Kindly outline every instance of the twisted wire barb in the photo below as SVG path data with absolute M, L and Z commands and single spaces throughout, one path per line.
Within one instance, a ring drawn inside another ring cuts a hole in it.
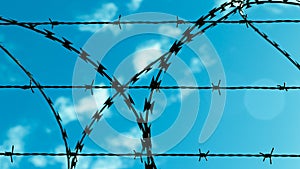
M 22 70 L 27 76 L 30 80 L 32 82 L 36 85 L 39 91 L 42 95 L 43 97 L 46 101 L 50 108 L 52 112 L 55 117 L 57 123 L 59 127 L 62 137 L 65 147 L 67 155 L 67 159 L 68 167 L 69 167 L 70 160 L 70 156 L 69 155 L 70 151 L 67 140 L 68 136 L 67 135 L 66 129 L 63 128 L 62 124 L 62 120 L 58 112 L 54 108 L 52 100 L 46 94 L 40 86 L 41 86 L 39 83 L 27 69 L 11 54 L 5 47 L 0 44 L 0 48 L 4 51 L 6 55 L 10 57 Z M 12 148 L 12 152 L 11 153 L 7 153 L 9 154 L 11 158 L 11 162 L 13 162 L 12 158 L 12 154 L 14 149 L 14 145 Z M 33 90 L 32 91 L 33 93 Z

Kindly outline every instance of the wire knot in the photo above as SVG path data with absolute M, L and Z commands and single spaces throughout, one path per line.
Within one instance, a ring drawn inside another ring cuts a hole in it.
M 216 89 L 218 91 L 219 95 L 221 95 L 220 86 L 221 80 L 219 80 L 218 85 L 214 85 L 214 83 L 212 83 L 212 91 L 213 93 Z
M 260 154 L 263 158 L 263 163 L 268 157 L 270 160 L 270 164 L 272 164 L 272 159 L 274 148 L 274 146 L 269 154 L 265 154 L 260 152 Z
M 201 161 L 202 158 L 205 158 L 206 161 L 208 161 L 207 157 L 210 151 L 205 152 L 207 153 L 203 153 L 202 154 L 201 149 L 199 149 L 199 160 L 197 161 Z
M 142 163 L 143 163 L 142 154 L 143 153 L 137 152 L 135 151 L 137 150 L 133 150 L 134 152 L 134 159 L 139 158 L 140 158 L 141 162 Z
M 121 31 L 122 27 L 121 26 L 121 15 L 119 15 L 118 20 L 118 21 L 113 22 L 114 25 L 118 25 Z
M 13 163 L 13 159 L 14 149 L 14 145 L 12 145 L 12 147 L 11 152 L 6 152 L 5 151 L 4 156 L 9 156 L 11 161 L 11 163 Z
M 176 28 L 178 28 L 178 25 L 181 24 L 185 24 L 185 21 L 184 20 L 180 20 L 177 15 L 176 20 Z
M 90 85 L 85 85 L 85 91 L 90 90 L 91 91 L 91 95 L 93 95 L 93 91 L 94 79 Z
M 278 90 L 283 90 L 288 91 L 287 86 L 286 88 L 286 83 L 285 81 L 283 86 L 281 85 L 277 85 Z

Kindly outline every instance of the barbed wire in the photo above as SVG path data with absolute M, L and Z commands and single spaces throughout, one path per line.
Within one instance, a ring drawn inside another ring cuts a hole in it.
M 143 138 L 142 143 L 143 147 L 142 151 L 146 149 L 148 155 L 147 159 L 147 163 L 145 163 L 145 167 L 149 167 L 156 168 L 156 166 L 153 158 L 151 155 L 151 132 L 150 127 L 152 127 L 148 125 L 148 119 L 149 111 L 153 109 L 153 104 L 151 101 L 153 91 L 152 89 L 148 100 L 145 100 L 144 111 L 146 111 L 146 121 L 139 115 L 134 107 L 134 103 L 130 95 L 126 96 L 124 93 L 123 85 L 120 84 L 116 78 L 112 78 L 104 72 L 105 67 L 99 63 L 99 67 L 93 61 L 88 58 L 89 54 L 81 49 L 81 52 L 72 46 L 71 47 L 72 42 L 64 38 L 60 39 L 55 37 L 53 32 L 46 30 L 44 32 L 37 29 L 32 25 L 24 25 L 14 21 L 3 18 L 0 18 L 0 20 L 14 24 L 34 31 L 40 34 L 46 35 L 44 36 L 49 39 L 59 43 L 65 48 L 78 54 L 80 54 L 80 58 L 94 66 L 98 73 L 107 78 L 115 88 L 117 92 L 113 97 L 109 97 L 105 102 L 103 107 L 98 111 L 94 115 L 90 124 L 86 126 L 82 134 L 82 138 L 77 142 L 75 150 L 75 154 L 82 151 L 83 145 L 84 147 L 83 141 L 85 137 L 91 133 L 93 124 L 97 121 L 99 121 L 105 108 L 109 108 L 113 103 L 113 98 L 119 94 L 123 97 L 125 102 L 129 108 L 134 114 L 137 119 L 137 122 L 141 131 L 143 132 Z M 188 28 L 183 37 L 179 42 L 176 41 L 170 49 L 169 52 L 162 56 L 157 60 L 152 63 L 152 65 L 161 60 L 161 69 L 155 81 L 152 80 L 150 86 L 154 83 L 158 84 L 158 79 L 164 68 L 166 72 L 168 65 L 166 64 L 170 57 L 170 54 L 174 53 L 177 54 L 181 48 L 182 45 L 187 42 L 190 42 L 195 36 L 200 35 L 208 29 L 218 24 L 211 24 L 200 31 L 192 35 L 191 32 L 196 26 L 198 29 L 204 25 L 203 20 L 210 17 L 211 20 L 216 15 L 210 16 L 223 8 L 219 7 L 221 8 L 214 9 L 207 15 L 199 19 L 193 28 Z M 126 86 L 137 81 L 140 75 L 151 70 L 151 64 L 149 65 L 144 70 L 137 74 L 128 82 Z M 230 15 L 234 13 L 237 9 L 236 7 L 235 9 L 219 19 L 220 20 L 226 19 Z M 75 168 L 77 161 L 76 155 L 72 159 L 71 168 Z M 168 57 L 164 63 L 162 58 L 168 55 Z M 143 126 L 141 124 L 138 120 L 142 120 Z M 185 43 L 182 39 L 186 38 Z M 144 136 L 147 135 L 147 138 Z
M 78 25 L 128 25 L 149 24 L 154 24 L 152 25 L 159 24 L 176 24 L 176 28 L 178 25 L 187 24 L 194 24 L 198 21 L 184 20 L 182 20 L 177 18 L 177 20 L 169 20 L 153 21 L 149 20 L 137 21 L 53 21 L 49 17 L 49 21 L 39 22 L 27 22 L 12 20 L 14 22 L 18 22 L 19 24 L 30 25 L 34 27 L 48 25 L 50 25 L 52 29 L 53 29 L 58 26 L 62 26 L 67 25 L 67 26 Z M 270 19 L 268 20 L 248 20 L 249 23 L 263 24 L 290 23 L 300 23 L 300 19 Z M 230 24 L 245 24 L 245 20 L 231 20 L 221 21 L 205 20 L 202 22 L 207 23 Z M 10 23 L 6 23 L 0 22 L 0 26 L 12 26 L 16 24 Z
M 40 86 L 41 86 L 39 83 L 27 69 L 7 50 L 4 46 L 0 44 L 0 46 L 1 50 L 15 62 L 22 70 L 27 76 L 30 80 L 30 84 L 33 83 L 35 84 L 39 91 L 42 95 L 44 99 L 45 99 L 53 114 L 59 127 L 60 131 L 64 144 L 67 154 L 68 154 L 70 150 L 68 144 L 67 140 L 68 136 L 66 130 L 62 125 L 62 120 L 59 114 L 55 109 L 52 101 L 50 97 L 48 96 L 47 95 Z M 66 156 L 67 157 L 68 169 L 69 167 L 70 156 Z M 12 152 L 14 148 L 15 147 L 12 147 Z M 11 162 L 13 162 L 12 158 L 11 157 Z M 33 92 L 35 91 L 31 90 L 33 94 Z
M 271 153 L 261 153 L 263 152 L 255 153 L 212 153 L 208 150 L 207 152 L 202 152 L 201 149 L 198 149 L 198 153 L 155 153 L 151 154 L 152 156 L 159 157 L 197 157 L 199 162 L 200 160 L 204 158 L 207 162 L 209 160 L 208 159 L 212 157 L 225 158 L 242 158 L 240 157 L 247 158 L 263 158 L 263 163 L 266 159 L 270 159 L 270 164 L 272 164 L 272 159 L 275 158 L 300 158 L 300 154 L 285 154 L 281 153 L 277 154 L 274 154 L 274 148 L 272 148 L 270 152 Z M 135 160 L 138 157 L 148 157 L 149 154 L 143 153 L 141 153 L 137 154 L 136 152 L 132 153 L 77 153 L 79 154 L 71 153 L 68 154 L 64 153 L 52 153 L 36 152 L 18 153 L 13 151 L 13 148 L 11 152 L 7 152 L 0 153 L 0 157 L 1 156 L 11 157 L 10 158 L 12 162 L 15 155 L 16 157 L 23 156 L 42 156 L 47 157 L 68 156 L 68 155 L 72 156 L 91 157 L 134 157 Z
M 92 85 L 94 86 L 78 85 L 73 86 L 71 85 L 43 85 L 39 86 L 29 85 L 0 85 L 0 89 L 17 89 L 28 90 L 37 88 L 50 89 L 83 89 L 87 90 L 94 89 L 112 89 L 112 86 L 108 85 Z M 221 90 L 280 90 L 287 90 L 285 91 L 292 90 L 300 90 L 300 86 L 293 86 L 277 85 L 275 86 L 219 86 L 217 87 Z M 173 85 L 175 86 L 158 86 L 153 88 L 153 89 L 162 90 L 174 90 L 178 89 L 189 90 L 211 90 L 215 88 L 212 86 L 177 86 Z M 126 86 L 128 87 L 124 87 L 124 89 L 151 89 L 151 87 L 147 86 Z
M 300 70 L 300 64 L 298 62 L 291 58 L 291 56 L 287 51 L 283 50 L 277 42 L 271 40 L 266 34 L 261 31 L 256 27 L 255 27 L 253 23 L 248 22 L 248 15 L 244 13 L 244 11 L 242 9 L 244 4 L 242 4 L 239 10 L 240 10 L 239 14 L 244 20 L 247 27 L 249 27 L 249 26 L 258 34 L 270 44 L 278 51 L 282 54 L 294 65 Z
M 96 24 L 111 24 L 118 25 L 121 29 L 121 24 L 155 24 L 154 21 L 134 21 L 122 22 L 120 16 L 118 21 L 110 22 L 62 22 L 49 20 L 49 22 L 19 22 L 15 20 L 0 17 L 1 25 L 17 25 L 43 35 L 47 38 L 62 45 L 64 48 L 76 53 L 84 61 L 92 65 L 99 74 L 107 79 L 111 84 L 110 88 L 115 89 L 116 93 L 105 101 L 104 106 L 94 114 L 90 123 L 84 130 L 81 139 L 76 143 L 75 152 L 71 152 L 70 148 L 65 144 L 68 163 L 68 168 L 75 168 L 77 161 L 77 156 L 80 156 L 84 145 L 83 142 L 86 136 L 92 132 L 92 126 L 101 119 L 103 111 L 109 108 L 113 103 L 113 99 L 119 95 L 123 97 L 128 107 L 134 114 L 137 119 L 137 123 L 143 135 L 141 143 L 143 148 L 141 152 L 136 152 L 130 156 L 139 157 L 147 157 L 147 162 L 145 162 L 145 168 L 157 168 L 153 158 L 160 155 L 152 153 L 151 136 L 151 127 L 148 123 L 149 112 L 151 113 L 154 105 L 153 96 L 154 92 L 163 89 L 195 89 L 199 90 L 204 89 L 217 90 L 220 95 L 220 90 L 239 90 L 244 89 L 251 90 L 255 89 L 272 90 L 297 90 L 300 88 L 296 86 L 277 85 L 276 87 L 266 86 L 249 86 L 223 87 L 219 84 L 205 87 L 195 86 L 161 86 L 164 72 L 166 72 L 171 63 L 169 61 L 174 53 L 175 56 L 181 49 L 184 44 L 189 43 L 192 39 L 218 24 L 225 23 L 243 23 L 250 27 L 267 41 L 271 44 L 300 70 L 300 65 L 294 60 L 290 56 L 286 51 L 279 47 L 278 43 L 270 40 L 267 35 L 263 33 L 252 24 L 255 23 L 282 23 L 287 22 L 296 23 L 300 22 L 300 20 L 263 20 L 259 21 L 253 20 L 249 20 L 245 15 L 241 15 L 244 20 L 234 21 L 227 21 L 228 17 L 245 7 L 250 9 L 251 5 L 270 4 L 276 3 L 300 6 L 298 2 L 290 2 L 286 0 L 277 1 L 273 0 L 267 0 L 263 1 L 255 0 L 253 3 L 248 0 L 241 6 L 236 6 L 233 4 L 237 1 L 226 2 L 219 7 L 212 9 L 207 15 L 203 16 L 196 21 L 190 21 L 193 25 L 186 30 L 180 40 L 176 40 L 167 53 L 164 54 L 146 67 L 140 72 L 133 76 L 128 82 L 123 85 L 114 77 L 110 76 L 106 72 L 106 68 L 101 64 L 90 59 L 88 53 L 82 49 L 79 50 L 72 46 L 72 42 L 64 38 L 57 38 L 52 31 L 44 29 L 44 31 L 37 29 L 36 26 L 43 25 L 51 25 L 53 30 L 54 26 L 63 25 Z M 299 155 L 273 155 L 274 147 L 269 154 L 260 153 L 258 154 L 217 154 L 201 153 L 200 149 L 198 154 L 161 154 L 161 156 L 198 156 L 200 161 L 201 158 L 214 157 L 263 157 L 263 161 L 269 158 L 272 165 L 272 157 L 294 157 Z M 124 91 L 131 88 L 134 89 L 151 89 L 149 96 L 145 99 L 144 110 L 145 116 L 138 114 L 134 106 L 134 102 L 131 96 Z M 151 70 L 156 63 L 159 63 L 159 72 L 153 77 L 149 86 L 128 86 L 138 81 L 140 76 Z M 34 80 L 35 85 L 12 86 L 6 85 L 1 88 L 10 88 L 31 89 L 38 88 L 47 101 L 52 110 L 52 102 L 43 91 L 44 88 Z M 92 95 L 94 90 L 98 87 L 93 85 L 94 79 L 91 85 L 77 86 L 47 86 L 50 88 L 71 88 L 76 87 L 91 90 Z M 211 20 L 216 17 L 216 13 L 226 11 L 226 8 L 235 8 L 217 20 Z M 6 156 L 10 156 L 12 162 L 12 156 L 23 155 L 27 153 L 13 153 L 14 145 L 11 152 L 6 152 L 0 155 Z M 179 20 L 177 16 L 177 20 L 169 21 L 178 25 L 189 21 Z M 65 131 L 60 124 L 63 137 L 67 144 Z M 1 46 L 2 49 L 9 55 L 7 50 Z M 23 67 L 19 62 L 15 61 L 21 68 Z M 55 118 L 60 117 L 54 111 Z M 200 31 L 193 32 L 196 28 Z M 155 21 L 156 22 L 167 22 L 165 21 Z M 56 119 L 59 123 L 62 120 Z M 156 23 L 160 25 L 165 23 Z M 40 155 L 34 153 L 31 155 Z M 100 88 L 105 88 L 105 86 L 99 87 Z M 26 69 L 22 71 L 27 72 Z M 70 164 L 70 157 L 72 159 Z M 207 23 L 208 26 L 204 27 Z

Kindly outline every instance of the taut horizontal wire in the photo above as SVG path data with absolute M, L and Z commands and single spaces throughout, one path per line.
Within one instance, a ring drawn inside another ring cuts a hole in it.
M 35 22 L 34 21 L 28 22 L 18 22 L 19 24 L 36 25 L 34 26 L 49 25 L 55 26 L 64 25 L 115 25 L 124 24 L 122 25 L 129 24 L 175 24 L 179 25 L 184 24 L 194 24 L 198 21 L 184 20 L 172 20 L 152 21 L 148 21 L 143 21 L 94 21 L 55 21 Z M 248 22 L 253 23 L 263 24 L 278 23 L 300 23 L 300 19 L 278 19 L 274 20 L 248 20 Z M 204 23 L 208 23 L 229 24 L 243 24 L 246 22 L 243 20 L 239 20 L 223 21 L 219 21 L 205 20 Z M 14 25 L 16 24 L 8 23 L 0 23 L 0 26 L 9 26 Z
M 92 89 L 111 89 L 112 87 L 113 86 L 103 85 L 92 85 L 94 86 L 86 85 L 43 85 L 39 86 L 21 85 L 0 85 L 0 89 L 21 89 L 25 90 L 38 88 L 51 89 Z M 276 86 L 219 86 L 218 89 L 223 90 L 300 90 L 300 86 L 284 86 L 278 85 Z M 211 90 L 215 87 L 211 86 L 159 86 L 157 89 L 169 90 L 176 89 L 197 90 Z M 128 87 L 123 87 L 126 89 L 152 89 L 148 86 L 126 86 Z
M 112 153 L 78 153 L 77 156 L 80 156 L 93 157 L 91 156 L 98 157 L 106 156 L 115 157 L 121 156 L 126 157 L 135 157 L 138 155 L 134 153 L 122 153 L 118 154 Z M 258 153 L 256 154 L 245 154 L 235 153 L 237 154 L 231 153 L 227 154 L 219 153 L 212 153 L 210 154 L 206 154 L 206 157 L 263 157 L 264 155 Z M 161 154 L 157 153 L 153 153 L 152 156 L 163 157 L 198 157 L 203 156 L 203 153 L 165 153 Z M 38 152 L 30 153 L 15 153 L 15 152 L 10 155 L 15 156 L 67 156 L 67 154 L 65 153 L 36 153 Z M 283 158 L 300 158 L 300 154 L 272 154 L 272 157 Z M 8 156 L 8 155 L 4 153 L 0 153 L 0 156 Z M 140 154 L 137 156 L 147 156 L 147 154 Z M 69 153 L 70 157 L 71 156 L 75 154 Z

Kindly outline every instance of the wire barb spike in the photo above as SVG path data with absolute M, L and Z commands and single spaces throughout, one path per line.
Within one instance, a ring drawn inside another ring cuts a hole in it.
M 51 27 L 53 31 L 54 27 L 58 25 L 58 22 L 56 21 L 52 21 L 50 17 L 49 19 L 51 26 Z
M 286 83 L 285 81 L 283 86 L 281 85 L 277 85 L 278 89 L 279 90 L 283 90 L 288 91 L 287 86 L 286 88 Z
M 135 151 L 137 150 L 133 150 L 134 154 L 134 159 L 139 158 L 140 158 L 141 162 L 142 164 L 143 162 L 142 153 L 138 152 Z
M 263 158 L 263 163 L 268 157 L 270 161 L 270 164 L 272 164 L 272 159 L 274 148 L 274 146 L 269 154 L 265 154 L 261 152 L 259 153 Z
M 5 151 L 4 156 L 9 156 L 10 158 L 11 163 L 13 163 L 13 159 L 14 149 L 14 145 L 12 145 L 12 147 L 11 152 L 6 152 Z
M 79 56 L 81 58 L 87 63 L 87 59 L 89 55 L 90 56 L 86 51 L 81 48 L 80 47 L 81 52 Z
M 181 24 L 185 24 L 185 21 L 184 20 L 180 20 L 178 16 L 176 16 L 176 28 L 178 28 L 178 25 Z
M 212 83 L 212 91 L 213 93 L 216 89 L 221 97 L 220 85 L 221 81 L 222 80 L 219 80 L 218 85 L 214 85 L 214 83 Z
M 202 158 L 205 158 L 206 161 L 208 161 L 207 157 L 210 151 L 205 152 L 207 153 L 203 153 L 202 154 L 201 149 L 199 149 L 199 157 L 198 161 L 201 161 Z
M 118 25 L 120 30 L 122 29 L 121 24 L 121 15 L 119 15 L 118 20 L 118 21 L 113 22 L 114 25 Z
M 94 94 L 93 89 L 94 84 L 94 80 L 93 79 L 90 85 L 85 85 L 85 93 L 88 89 L 89 90 L 91 91 L 91 95 L 93 95 Z

